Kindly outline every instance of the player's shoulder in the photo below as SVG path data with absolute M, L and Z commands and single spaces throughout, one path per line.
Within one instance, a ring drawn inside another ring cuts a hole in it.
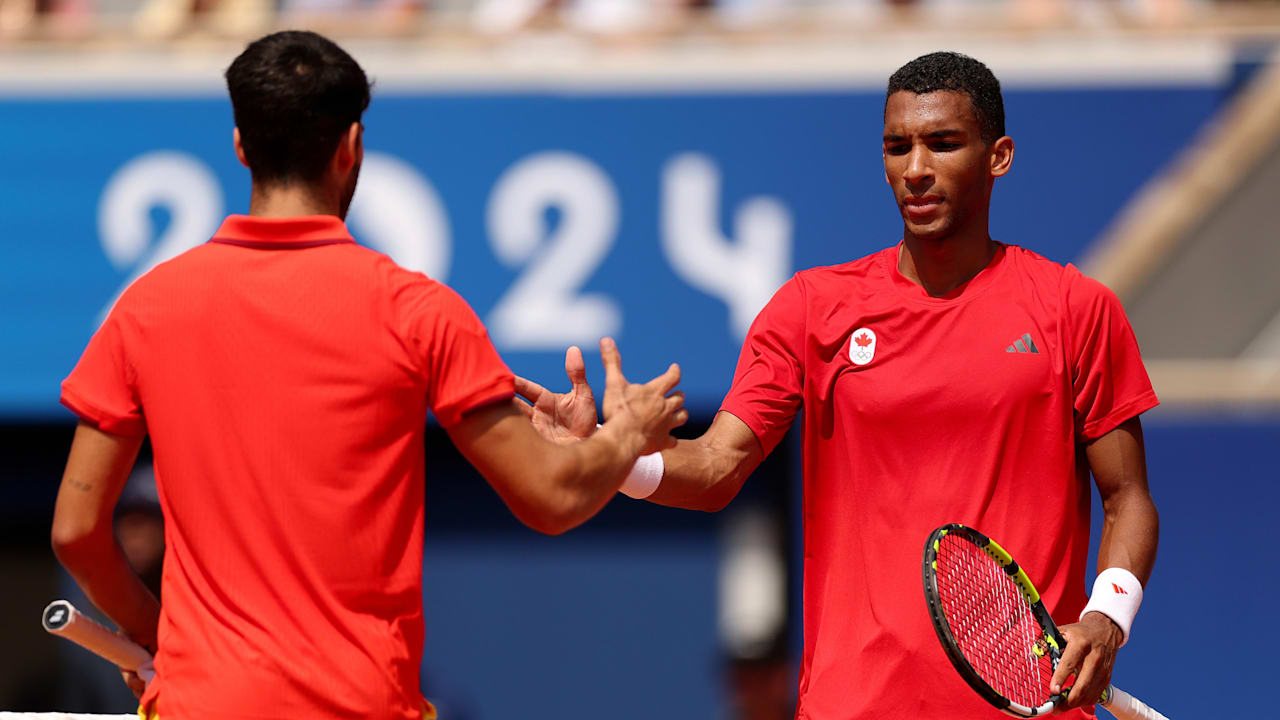
M 217 274 L 210 272 L 209 247 L 207 242 L 188 249 L 173 257 L 160 262 L 133 280 L 122 292 L 115 305 L 118 310 L 140 307 L 156 308 L 158 299 L 180 296 L 196 281 L 205 280 Z M 166 307 L 172 303 L 165 302 Z
M 1015 245 L 1006 245 L 1006 249 L 1020 273 L 1029 278 L 1037 285 L 1054 292 L 1068 308 L 1090 307 L 1102 303 L 1118 302 L 1114 292 L 1103 283 L 1085 274 L 1072 263 L 1059 263 L 1031 250 Z
M 851 282 L 875 283 L 883 279 L 883 268 L 887 257 L 896 253 L 896 246 L 891 246 L 851 261 L 838 264 L 813 267 L 797 272 L 794 277 L 794 281 L 804 286 L 806 291 L 820 293 L 829 291 L 844 294 L 848 293 Z
M 449 286 L 423 272 L 403 267 L 386 255 L 370 249 L 356 246 L 360 259 L 369 264 L 369 269 L 377 284 L 397 303 L 407 303 L 425 301 L 442 301 L 447 302 L 457 295 Z
M 1072 272 L 1078 273 L 1074 266 L 1050 259 L 1032 250 L 1016 244 L 1002 244 L 1008 260 L 1022 273 L 1051 279 L 1055 281 L 1060 281 L 1068 274 Z
M 431 277 L 424 273 L 402 267 L 386 256 L 376 253 L 379 257 L 373 259 L 380 283 L 391 306 L 393 315 L 399 318 L 404 327 L 416 327 L 445 325 L 462 327 L 479 332 L 484 328 L 474 310 L 460 293 L 442 281 Z

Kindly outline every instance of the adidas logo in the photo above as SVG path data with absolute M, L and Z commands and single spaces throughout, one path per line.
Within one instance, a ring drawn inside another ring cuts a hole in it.
M 1016 340 L 1014 344 L 1007 347 L 1005 351 L 1009 353 L 1026 353 L 1039 354 L 1039 350 L 1034 343 L 1029 333 L 1024 333 L 1020 340 Z

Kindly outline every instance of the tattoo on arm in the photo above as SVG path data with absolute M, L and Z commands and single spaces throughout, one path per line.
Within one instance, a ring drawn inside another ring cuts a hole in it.
M 80 481 L 73 478 L 67 478 L 67 484 L 71 487 L 81 491 L 87 492 L 92 490 L 94 486 L 92 483 Z

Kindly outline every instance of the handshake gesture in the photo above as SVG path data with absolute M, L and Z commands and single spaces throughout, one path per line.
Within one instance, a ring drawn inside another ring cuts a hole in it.
M 676 441 L 669 433 L 687 421 L 689 413 L 683 408 L 684 394 L 675 390 L 680 378 L 680 367 L 673 363 L 666 372 L 644 383 L 632 383 L 622 374 L 620 354 L 613 340 L 605 337 L 599 344 L 606 375 L 603 403 L 604 428 L 617 428 L 620 437 L 637 448 L 637 456 L 673 447 Z M 586 379 L 586 371 L 582 351 L 574 345 L 566 353 L 565 369 L 572 386 L 568 393 L 555 393 L 528 379 L 516 376 L 515 389 L 529 403 L 517 403 L 543 437 L 558 444 L 574 443 L 591 435 L 597 430 L 597 415 L 594 394 Z

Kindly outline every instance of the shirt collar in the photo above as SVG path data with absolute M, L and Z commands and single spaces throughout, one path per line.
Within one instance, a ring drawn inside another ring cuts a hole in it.
M 230 215 L 224 221 L 211 240 L 213 242 L 266 249 L 280 249 L 303 248 L 334 244 L 355 242 L 341 218 L 331 215 L 317 215 L 293 217 L 263 217 L 243 215 Z
M 932 296 L 920 285 L 907 278 L 899 268 L 900 253 L 905 251 L 902 247 L 904 243 L 900 242 L 897 246 L 885 250 L 882 255 L 884 268 L 890 279 L 891 283 L 898 292 L 911 299 L 928 304 L 946 304 L 969 299 L 986 290 L 999 275 L 1005 259 L 1007 246 L 996 241 L 996 249 L 986 266 L 973 277 L 942 296 Z

